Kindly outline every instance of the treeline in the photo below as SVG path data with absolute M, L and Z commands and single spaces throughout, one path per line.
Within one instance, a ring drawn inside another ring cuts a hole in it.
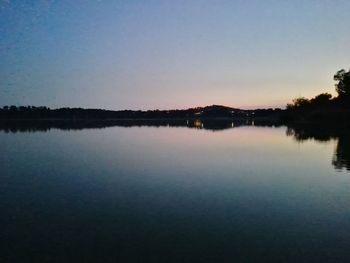
M 323 93 L 316 96 L 314 98 L 308 99 L 304 97 L 295 98 L 290 104 L 287 104 L 287 110 L 286 119 L 290 122 L 327 122 L 350 123 L 350 71 L 340 70 L 334 75 L 334 80 L 336 81 L 335 88 L 338 96 L 334 97 L 328 93 Z
M 129 119 L 181 119 L 204 118 L 278 118 L 283 111 L 280 109 L 268 109 L 244 110 L 217 105 L 212 105 L 212 106 L 192 108 L 183 110 L 157 110 L 139 111 L 127 110 L 115 111 L 100 109 L 67 108 L 51 109 L 47 107 L 23 106 L 18 107 L 14 106 L 6 106 L 0 109 L 0 119 L 6 120 L 15 119 L 33 120 L 36 119 L 45 120 L 56 119 L 85 120 L 83 119 L 98 120 Z

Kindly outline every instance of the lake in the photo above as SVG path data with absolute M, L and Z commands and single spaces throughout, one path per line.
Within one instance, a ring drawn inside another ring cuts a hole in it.
M 197 121 L 191 125 L 187 125 L 133 126 L 114 126 L 102 128 L 74 129 L 47 128 L 43 129 L 1 129 L 0 134 L 0 207 L 1 213 L 0 256 L 1 262 L 150 262 L 350 262 L 350 142 L 348 132 L 343 130 L 327 131 L 313 127 L 303 128 L 256 126 L 252 123 L 236 126 L 234 122 L 214 128 Z

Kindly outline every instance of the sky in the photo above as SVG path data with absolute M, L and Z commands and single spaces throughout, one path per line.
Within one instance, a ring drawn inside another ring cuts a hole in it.
M 348 25 L 350 9 L 350 1 L 336 0 L 298 1 L 262 0 L 158 0 L 110 0 L 34 0 L 30 1 L 0 0 L 0 105 L 28 105 L 56 107 L 73 107 L 118 109 L 163 109 L 184 108 L 217 104 L 242 108 L 283 107 L 294 98 L 300 96 L 311 97 L 323 92 L 328 92 L 335 95 L 333 76 L 340 68 L 350 69 L 350 33 Z

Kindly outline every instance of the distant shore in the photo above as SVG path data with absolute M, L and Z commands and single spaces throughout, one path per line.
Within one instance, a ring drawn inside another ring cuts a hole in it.
M 246 110 L 218 105 L 192 108 L 181 110 L 150 110 L 146 111 L 136 110 L 126 110 L 116 111 L 99 109 L 66 108 L 52 109 L 45 107 L 37 107 L 29 106 L 23 107 L 9 106 L 0 108 L 0 126 L 8 126 L 12 123 L 18 123 L 22 122 L 27 124 L 31 122 L 64 123 L 97 124 L 97 126 L 110 125 L 113 123 L 143 123 L 146 125 L 153 123 L 164 125 L 168 123 L 174 123 L 193 122 L 197 120 L 208 123 L 221 121 L 229 123 L 230 122 L 242 123 L 247 122 L 283 124 L 319 124 L 326 123 L 340 125 L 350 125 L 350 109 L 342 104 L 335 100 L 320 100 L 319 97 L 323 98 L 326 95 L 323 94 L 309 101 L 305 99 L 297 99 L 293 105 L 289 105 L 286 109 L 264 109 Z
M 53 109 L 46 107 L 41 107 L 25 106 L 27 107 L 6 106 L 0 109 L 0 120 L 8 120 L 12 119 L 17 120 L 34 120 L 38 119 L 43 120 L 63 120 L 67 119 L 74 120 L 114 120 L 127 119 L 134 120 L 138 119 L 143 120 L 166 119 L 192 119 L 215 118 L 224 118 L 228 119 L 233 118 L 239 119 L 254 118 L 279 118 L 283 114 L 284 110 L 280 109 L 267 109 L 245 110 L 218 105 L 211 105 L 213 106 L 199 107 L 180 110 L 179 109 L 171 110 L 150 110 L 146 111 L 136 110 L 124 110 L 116 111 L 100 109 L 65 108 Z

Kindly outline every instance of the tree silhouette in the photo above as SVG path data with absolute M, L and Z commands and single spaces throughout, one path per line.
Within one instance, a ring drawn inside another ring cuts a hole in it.
M 323 93 L 318 95 L 312 99 L 311 100 L 310 102 L 313 104 L 320 106 L 325 106 L 329 104 L 331 99 L 332 99 L 332 95 L 328 93 Z
M 293 99 L 291 104 L 287 104 L 287 109 L 299 109 L 307 107 L 310 103 L 310 101 L 304 97 L 300 97 Z
M 340 99 L 345 99 L 349 100 L 350 96 L 350 70 L 348 71 L 341 69 L 334 75 L 334 80 L 338 82 L 338 83 L 335 84 L 337 93 L 338 93 Z

